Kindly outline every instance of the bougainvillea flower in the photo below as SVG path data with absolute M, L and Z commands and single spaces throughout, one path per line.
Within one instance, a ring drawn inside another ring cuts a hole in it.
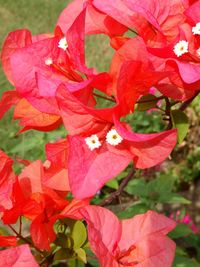
M 12 195 L 13 184 L 15 181 L 15 176 L 12 170 L 13 160 L 6 155 L 1 149 L 0 151 L 0 211 L 3 211 L 4 209 L 8 209 L 12 207 L 12 199 L 11 201 Z
M 91 95 L 91 88 L 94 86 L 100 89 L 106 87 L 109 80 L 109 75 L 105 73 L 96 74 L 96 70 L 87 68 L 85 64 L 84 39 L 85 31 L 85 15 L 86 9 L 84 8 L 64 35 L 58 27 L 55 30 L 55 35 L 35 39 L 30 42 L 24 44 L 12 51 L 13 38 L 9 37 L 15 35 L 19 38 L 22 38 L 26 40 L 26 35 L 28 35 L 30 40 L 29 32 L 23 32 L 10 34 L 5 42 L 5 43 L 2 55 L 6 67 L 5 72 L 9 69 L 9 75 L 12 76 L 12 81 L 18 93 L 29 102 L 37 109 L 41 112 L 50 114 L 59 115 L 57 105 L 55 99 L 55 92 L 58 86 L 63 82 L 73 92 L 79 91 L 85 87 Z M 85 92 L 78 95 L 84 99 Z
M 174 39 L 178 33 L 178 25 L 182 24 L 186 19 L 186 18 L 183 12 L 188 6 L 188 1 L 173 1 L 169 0 L 165 1 L 149 0 L 148 1 L 128 0 L 123 1 L 121 0 L 116 0 L 115 2 L 111 0 L 94 0 L 93 5 L 99 10 L 112 17 L 117 21 L 131 29 L 135 29 L 140 36 L 150 45 L 159 47 Z
M 199 47 L 198 37 L 192 34 L 192 28 L 190 24 L 185 24 L 180 26 L 181 30 L 179 36 L 172 42 L 167 46 L 160 48 L 148 48 L 153 65 L 157 60 L 161 63 L 159 68 L 168 73 L 169 81 L 165 83 L 179 88 L 182 88 L 182 100 L 186 99 L 190 97 L 195 94 L 195 92 L 199 90 L 200 82 L 200 59 L 197 52 Z M 176 97 L 176 90 L 170 92 L 170 91 L 166 95 L 175 99 Z M 181 100 L 181 93 L 179 98 Z M 163 92 L 161 86 L 161 92 Z M 159 90 L 159 84 L 158 88 Z
M 33 129 L 41 131 L 51 131 L 57 128 L 61 125 L 62 121 L 60 117 L 61 116 L 41 112 L 33 107 L 25 98 L 22 98 L 18 103 L 15 108 L 13 117 L 16 119 L 20 120 L 19 124 L 24 127 L 19 131 L 21 132 L 28 131 L 26 130 Z
M 184 12 L 188 19 L 190 19 L 194 24 L 192 25 L 194 25 L 199 22 L 200 22 L 200 13 L 199 15 L 200 2 L 199 0 L 195 0 L 197 1 L 193 1 L 195 2 L 187 8 L 185 12 Z
M 149 54 L 146 48 L 146 45 L 141 37 L 137 37 L 130 39 L 126 40 L 116 51 L 111 62 L 110 75 L 112 78 L 112 83 L 108 89 L 108 94 L 114 94 L 117 98 L 120 103 L 123 101 L 125 106 L 129 108 L 129 111 L 134 109 L 134 105 L 137 99 L 142 95 L 148 94 L 149 90 L 152 86 L 155 86 L 166 77 L 166 72 L 157 70 L 154 68 L 152 63 L 149 59 Z
M 17 267 L 28 267 L 26 266 L 33 267 L 39 267 L 39 266 L 31 253 L 30 249 L 28 245 L 22 245 L 17 247 L 8 249 L 1 251 L 0 252 L 0 266 L 3 267 L 3 266 L 10 267 L 16 266 Z
M 127 29 L 128 28 L 124 26 L 120 23 L 116 21 L 109 16 L 100 12 L 95 8 L 92 5 L 93 0 L 76 0 L 71 3 L 64 9 L 59 17 L 57 24 L 61 27 L 62 31 L 65 32 L 69 29 L 76 17 L 80 14 L 83 9 L 84 5 L 87 5 L 85 34 L 95 34 L 104 33 L 110 35 L 110 36 L 115 35 L 120 35 L 124 33 Z
M 17 246 L 17 240 L 16 236 L 4 236 L 0 235 L 0 247 L 6 247 L 13 246 Z
M 171 267 L 174 258 L 175 250 L 175 243 L 166 236 L 176 225 L 174 221 L 153 211 L 149 211 L 145 214 L 137 215 L 135 217 L 121 221 L 110 211 L 104 208 L 95 206 L 87 206 L 81 210 L 82 214 L 88 225 L 88 236 L 91 247 L 98 259 L 101 267 L 124 267 L 128 266 L 141 267 Z
M 68 91 L 63 87 L 59 87 L 57 94 L 57 100 L 65 126 L 68 130 L 69 150 L 68 167 L 70 188 L 76 198 L 83 198 L 92 196 L 109 180 L 120 173 L 131 161 L 134 161 L 135 167 L 142 169 L 151 167 L 160 163 L 168 157 L 176 143 L 176 130 L 172 130 L 154 134 L 138 134 L 131 132 L 121 124 L 117 118 L 118 114 L 120 117 L 120 104 L 114 107 L 105 109 L 95 109 L 88 107 L 82 103 Z M 114 128 L 120 136 L 116 134 L 109 134 Z
M 20 98 L 19 94 L 14 90 L 12 91 L 8 91 L 4 93 L 3 94 L 1 99 L 0 100 L 0 120 L 4 115 L 11 107 L 15 105 L 19 102 Z
M 12 207 L 4 209 L 2 215 L 3 224 L 12 224 L 16 223 L 19 217 L 23 216 L 31 221 L 30 230 L 32 239 L 36 247 L 42 250 L 50 250 L 50 244 L 55 240 L 56 236 L 53 226 L 57 220 L 68 217 L 74 219 L 81 219 L 82 215 L 79 213 L 79 209 L 89 204 L 90 199 L 85 199 L 83 202 L 75 199 L 70 202 L 66 200 L 66 196 L 70 189 L 68 181 L 67 159 L 68 155 L 68 144 L 67 140 L 61 140 L 54 144 L 47 144 L 47 160 L 44 164 L 39 160 L 28 164 L 16 180 L 13 187 L 11 199 Z M 61 159 L 60 166 L 57 162 Z
M 38 161 L 33 162 L 26 167 L 19 176 L 19 181 L 25 195 L 30 195 L 33 193 L 38 192 L 42 193 L 43 192 L 43 188 L 51 188 L 55 190 L 63 191 L 67 192 L 70 191 L 68 180 L 67 160 L 65 167 L 63 167 L 59 165 L 55 165 L 51 164 L 51 161 L 49 161 L 49 166 L 45 166 L 40 160 L 36 160 Z M 67 152 L 68 154 L 68 150 L 66 150 Z
M 10 60 L 12 55 L 20 48 L 26 47 L 27 46 L 32 43 L 31 37 L 31 33 L 27 30 L 25 29 L 21 29 L 23 30 L 17 30 L 13 32 L 10 33 L 4 43 L 2 50 L 1 56 L 2 64 L 3 68 L 8 80 L 13 84 L 13 78 Z

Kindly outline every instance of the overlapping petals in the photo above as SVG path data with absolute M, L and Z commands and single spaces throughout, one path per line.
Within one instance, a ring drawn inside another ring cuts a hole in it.
M 155 266 L 162 267 L 160 266 L 171 267 L 175 251 L 175 243 L 165 236 L 169 232 L 176 226 L 176 223 L 170 219 L 162 215 L 157 214 L 156 212 L 150 211 L 144 214 L 138 215 L 130 219 L 119 221 L 117 217 L 108 210 L 100 207 L 89 206 L 82 209 L 81 211 L 88 225 L 88 233 L 89 239 L 92 249 L 98 258 L 101 267 L 133 266 L 138 267 L 153 267 Z

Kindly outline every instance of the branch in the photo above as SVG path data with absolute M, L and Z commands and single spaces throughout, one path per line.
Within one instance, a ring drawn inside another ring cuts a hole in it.
M 101 206 L 105 206 L 110 204 L 115 198 L 120 196 L 122 193 L 125 187 L 134 175 L 135 174 L 135 170 L 136 169 L 132 168 L 129 174 L 125 177 L 124 178 L 119 186 L 120 187 L 107 198 L 102 201 L 99 205 Z
M 184 111 L 190 104 L 197 96 L 199 93 L 198 91 L 194 96 L 186 101 L 180 106 L 179 110 Z
M 9 224 L 7 226 L 15 233 L 17 237 L 24 241 L 25 243 L 30 245 L 31 246 L 41 254 L 43 255 L 43 252 L 34 245 L 31 241 L 24 237 L 20 234 Z
M 93 93 L 93 95 L 99 98 L 103 98 L 102 99 L 116 103 L 114 99 L 100 95 L 96 93 Z

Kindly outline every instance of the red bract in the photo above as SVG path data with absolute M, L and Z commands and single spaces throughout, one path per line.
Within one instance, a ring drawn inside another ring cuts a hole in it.
M 17 247 L 8 249 L 6 250 L 0 251 L 0 267 L 14 267 L 12 266 L 21 267 L 28 267 L 26 266 L 33 267 L 39 267 L 30 251 L 29 246 L 27 245 L 22 245 Z
M 21 132 L 28 131 L 26 130 L 33 129 L 41 131 L 51 131 L 57 128 L 61 125 L 62 121 L 60 117 L 61 116 L 41 112 L 33 107 L 25 98 L 22 98 L 19 102 L 15 108 L 14 113 L 14 119 L 16 119 L 20 120 L 19 124 L 24 127 L 19 131 Z
M 70 27 L 75 18 L 80 14 L 83 9 L 84 5 L 87 6 L 86 19 L 86 26 L 85 30 L 86 34 L 95 34 L 104 33 L 110 35 L 110 36 L 115 35 L 123 34 L 127 29 L 126 27 L 112 19 L 111 17 L 102 13 L 95 9 L 92 5 L 93 0 L 76 0 L 71 3 L 64 9 L 59 17 L 57 24 L 58 25 L 60 26 L 63 32 L 66 32 Z
M 13 106 L 17 104 L 20 99 L 20 97 L 18 93 L 14 90 L 12 91 L 8 91 L 3 94 L 1 99 L 0 102 L 0 120 L 8 110 Z
M 13 160 L 7 156 L 4 152 L 0 150 L 0 211 L 2 211 L 5 209 L 10 209 L 12 206 L 12 199 L 11 201 L 12 195 L 13 184 L 15 181 L 15 176 L 12 170 Z
M 112 213 L 108 210 L 100 207 L 88 206 L 81 210 L 82 214 L 88 225 L 88 237 L 92 249 L 100 261 L 100 267 L 123 267 L 127 266 L 144 267 L 171 267 L 175 252 L 175 243 L 165 235 L 172 230 L 176 225 L 176 223 L 170 219 L 153 211 L 149 211 L 145 214 L 137 215 L 133 218 L 121 221 Z
M 151 167 L 160 163 L 169 156 L 176 143 L 176 130 L 172 130 L 155 134 L 137 134 L 129 131 L 118 121 L 117 116 L 120 116 L 120 103 L 112 108 L 96 110 L 86 106 L 82 103 L 63 87 L 59 87 L 57 94 L 57 99 L 65 125 L 69 133 L 69 161 L 68 165 L 70 186 L 73 193 L 76 198 L 83 198 L 92 196 L 109 180 L 118 174 L 133 160 L 136 168 L 142 169 Z M 111 131 L 117 129 L 116 137 L 110 136 L 108 141 L 108 134 L 110 135 Z M 120 141 L 116 143 L 112 138 L 119 138 Z
M 32 43 L 31 39 L 31 35 L 30 31 L 24 29 L 21 30 L 17 30 L 9 34 L 3 46 L 2 50 L 1 57 L 3 68 L 8 80 L 14 85 L 13 79 L 13 75 L 11 67 L 11 63 L 10 60 L 12 55 L 19 49 L 27 46 L 31 44 Z
M 17 240 L 16 236 L 1 236 L 0 234 L 0 247 L 6 247 L 13 246 L 17 246 Z
M 84 201 L 74 200 L 70 202 L 65 199 L 66 196 L 69 190 L 67 165 L 68 151 L 68 145 L 67 140 L 62 140 L 57 143 L 47 145 L 47 160 L 44 165 L 38 160 L 29 164 L 22 172 L 19 176 L 14 185 L 12 192 L 11 200 L 12 208 L 6 208 L 3 212 L 3 217 L 2 217 L 4 224 L 15 224 L 20 216 L 24 216 L 31 221 L 30 231 L 32 239 L 35 245 L 42 250 L 50 250 L 50 244 L 55 240 L 56 236 L 53 227 L 55 222 L 59 219 L 67 217 L 75 219 L 82 219 L 78 209 L 90 203 L 88 198 Z M 60 166 L 58 163 L 60 160 Z
M 116 20 L 129 28 L 137 31 L 139 35 L 143 37 L 148 44 L 152 44 L 157 46 L 161 46 L 171 40 L 177 35 L 178 31 L 178 26 L 185 21 L 185 17 L 183 12 L 188 6 L 188 1 L 170 0 L 165 1 L 159 0 L 160 1 L 154 0 L 141 1 L 135 0 L 124 0 L 126 1 L 119 0 L 115 1 L 109 0 L 94 0 L 93 3 L 96 8 L 105 13 L 109 15 Z
M 149 55 L 144 42 L 140 37 L 130 39 L 126 40 L 116 51 L 113 57 L 111 65 L 110 74 L 113 79 L 112 85 L 108 88 L 108 94 L 114 94 L 120 104 L 123 108 L 125 114 L 130 112 L 134 110 L 134 105 L 140 96 L 148 94 L 151 87 L 156 85 L 165 78 L 167 74 L 163 71 L 164 70 L 160 71 L 153 67 L 152 63 L 149 59 Z
M 69 90 L 73 92 L 79 91 L 77 93 L 80 98 L 88 102 L 92 96 L 90 96 L 92 87 L 94 86 L 100 89 L 105 89 L 109 80 L 109 75 L 106 73 L 97 74 L 95 70 L 87 68 L 85 64 L 84 39 L 85 31 L 85 7 L 77 17 L 65 34 L 57 27 L 54 36 L 48 36 L 42 35 L 42 37 L 32 38 L 28 43 L 23 40 L 26 40 L 26 35 L 28 35 L 30 40 L 30 33 L 25 31 L 15 32 L 10 35 L 21 39 L 22 45 L 12 50 L 12 43 L 9 36 L 5 43 L 2 57 L 5 63 L 5 73 L 9 68 L 9 75 L 12 76 L 12 81 L 18 93 L 32 104 L 31 105 L 41 112 L 50 114 L 59 115 L 59 112 L 55 100 L 55 92 L 58 86 L 62 83 L 68 86 Z M 34 126 L 40 130 L 53 129 L 54 126 L 41 128 L 36 126 Z M 80 92 L 84 87 L 87 92 Z M 85 95 L 88 95 L 87 100 Z M 26 122 L 21 123 L 26 125 Z
M 199 21 L 199 15 L 191 10 L 198 10 L 198 1 L 189 7 L 188 1 L 171 0 L 165 1 L 145 1 L 145 2 L 134 0 L 120 1 L 122 0 L 112 1 L 104 1 L 94 0 L 93 5 L 101 11 L 107 14 L 128 27 L 136 30 L 140 37 L 142 37 L 148 48 L 149 56 L 148 54 L 149 65 L 154 66 L 157 72 L 161 72 L 170 78 L 166 79 L 161 83 L 162 77 L 158 78 L 159 83 L 157 87 L 163 94 L 176 100 L 185 100 L 193 96 L 199 88 L 200 84 L 199 55 L 199 34 L 192 34 L 192 32 Z M 121 47 L 122 40 L 118 37 L 116 40 L 112 40 L 112 45 L 120 44 Z M 181 49 L 182 41 L 185 46 L 189 45 L 184 52 L 177 51 Z M 153 57 L 153 55 L 159 57 L 157 58 Z M 131 50 L 135 52 L 135 48 Z

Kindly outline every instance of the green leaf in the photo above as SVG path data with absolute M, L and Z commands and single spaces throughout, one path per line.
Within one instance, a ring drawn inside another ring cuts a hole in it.
M 143 111 L 148 110 L 154 108 L 158 107 L 157 106 L 157 103 L 158 101 L 156 97 L 154 95 L 148 94 L 149 95 L 142 96 L 140 99 L 138 104 L 136 105 L 135 110 L 139 111 Z
M 88 258 L 88 263 L 92 266 L 97 267 L 101 266 L 99 264 L 99 261 L 97 259 L 95 254 L 89 249 L 86 250 L 86 251 Z
M 106 183 L 106 187 L 107 186 L 110 188 L 117 190 L 119 186 L 118 181 L 115 179 L 113 179 L 109 181 Z
M 136 204 L 117 214 L 120 220 L 121 219 L 126 219 L 131 218 L 136 215 L 139 214 L 145 213 L 148 209 L 148 207 L 143 203 L 139 203 L 137 204 Z
M 71 236 L 74 242 L 74 249 L 77 249 L 81 247 L 85 242 L 87 238 L 87 232 L 85 226 L 81 221 L 77 221 L 74 225 L 71 233 Z
M 145 181 L 143 180 L 145 179 L 133 179 L 135 180 L 131 180 L 125 188 L 125 191 L 130 194 L 133 195 L 141 197 L 146 197 L 147 195 L 147 185 Z
M 174 129 L 175 128 L 177 128 L 178 132 L 178 143 L 180 144 L 183 140 L 187 134 L 189 127 L 188 117 L 186 115 L 183 111 L 179 110 L 172 110 L 171 112 L 171 116 Z
M 174 230 L 169 233 L 169 237 L 173 239 L 176 239 L 182 237 L 188 236 L 188 235 L 193 233 L 193 231 L 185 224 L 178 224 Z
M 182 196 L 178 194 L 174 193 L 167 193 L 169 194 L 164 194 L 159 197 L 159 202 L 164 203 L 175 204 L 177 203 L 187 205 L 191 204 L 191 201 L 188 200 Z
M 86 253 L 84 249 L 80 248 L 76 249 L 75 248 L 75 252 L 78 259 L 85 263 L 87 263 Z
M 73 257 L 74 255 L 74 254 L 73 250 L 71 250 L 62 248 L 60 249 L 55 253 L 54 258 L 55 261 L 60 260 L 65 260 Z
M 66 235 L 63 233 L 58 233 L 57 236 L 56 241 L 54 243 L 59 246 L 63 248 L 67 248 L 72 249 L 73 247 L 73 243 L 74 243 L 72 238 L 70 236 Z
M 173 188 L 174 182 L 174 178 L 172 177 L 161 176 L 153 180 L 148 183 L 148 194 L 150 194 L 152 192 L 156 192 L 160 196 L 167 193 L 171 192 Z
M 175 258 L 174 262 L 173 267 L 200 267 L 200 265 L 196 260 L 187 258 L 187 257 L 176 255 Z

